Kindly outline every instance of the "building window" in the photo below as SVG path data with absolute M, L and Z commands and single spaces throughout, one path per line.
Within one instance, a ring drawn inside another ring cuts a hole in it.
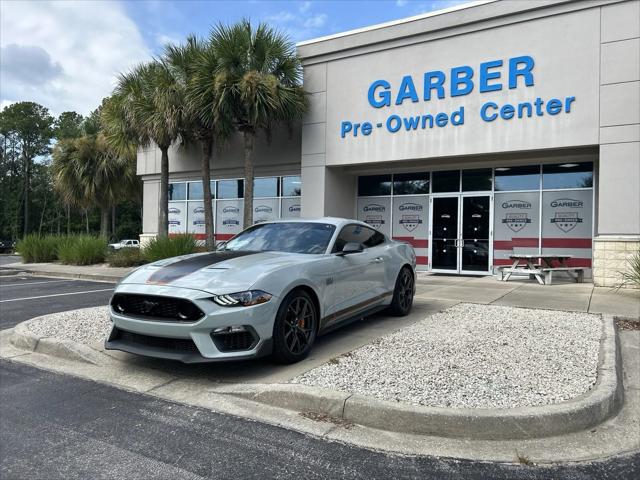
M 434 193 L 453 192 L 460 192 L 460 170 L 454 170 L 452 171 L 443 171 L 433 172 L 433 176 L 432 181 L 433 181 L 432 188 Z
M 462 170 L 462 191 L 490 191 L 492 188 L 492 169 L 482 169 Z
M 362 176 L 358 177 L 358 196 L 382 196 L 391 194 L 391 175 L 374 175 L 370 176 Z
M 170 183 L 168 191 L 169 201 L 184 200 L 186 199 L 186 182 L 180 182 L 178 183 Z
M 188 200 L 202 200 L 204 196 L 203 191 L 203 185 L 201 181 L 197 182 L 188 182 Z M 215 181 L 211 179 L 210 183 L 211 187 L 211 199 L 215 198 Z
M 568 163 L 548 165 L 543 165 L 543 189 L 560 189 L 591 188 L 593 185 L 593 163 L 589 162 L 583 163 Z
M 514 191 L 539 190 L 540 186 L 540 165 L 532 165 L 530 166 L 504 167 L 495 168 L 495 191 Z
M 286 176 L 282 178 L 282 196 L 286 197 L 299 196 L 301 195 L 301 186 L 302 184 L 300 176 Z
M 217 198 L 222 199 L 239 198 L 243 198 L 243 180 L 240 179 L 236 180 L 219 180 L 218 185 Z
M 393 177 L 393 195 L 404 195 L 427 194 L 429 193 L 429 172 L 422 172 L 420 173 L 415 173 L 395 174 Z
M 253 194 L 254 198 L 277 197 L 278 195 L 278 177 L 271 177 L 267 178 L 254 178 L 254 190 Z

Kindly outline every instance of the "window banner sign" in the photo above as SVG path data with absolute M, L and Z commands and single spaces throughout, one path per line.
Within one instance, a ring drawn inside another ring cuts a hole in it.
M 197 236 L 206 234 L 205 222 L 204 205 L 203 201 L 189 201 L 187 204 L 188 208 L 187 217 L 187 232 Z
M 571 266 L 591 267 L 592 245 L 593 191 L 589 190 L 575 190 L 549 191 L 543 192 L 542 227 L 542 254 L 561 254 L 573 256 L 567 263 Z
M 220 241 L 227 240 L 243 230 L 243 199 L 230 199 L 228 200 L 216 200 L 216 219 L 215 238 Z
M 254 223 L 261 223 L 279 219 L 279 200 L 276 198 L 263 199 L 255 198 L 253 202 L 253 219 Z
M 186 202 L 182 201 L 176 202 L 168 202 L 168 230 L 169 234 L 182 234 L 186 233 Z
M 391 207 L 391 199 L 388 197 L 362 197 L 357 199 L 357 219 L 366 223 L 390 237 Z
M 509 265 L 513 262 L 508 257 L 512 254 L 539 254 L 539 225 L 540 219 L 539 212 L 540 192 L 505 192 L 495 194 L 494 199 L 494 265 Z
M 393 198 L 393 218 L 392 233 L 394 239 L 408 242 L 414 247 L 416 254 L 418 264 L 424 265 L 428 264 L 428 253 L 429 201 L 427 196 L 397 196 Z
M 282 198 L 282 207 L 281 218 L 299 218 L 301 215 L 301 201 L 299 197 L 293 198 Z

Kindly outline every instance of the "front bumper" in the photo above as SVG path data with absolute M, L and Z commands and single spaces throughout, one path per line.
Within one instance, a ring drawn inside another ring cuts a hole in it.
M 180 361 L 186 363 L 218 362 L 258 358 L 271 353 L 273 325 L 280 299 L 274 296 L 269 302 L 249 307 L 222 307 L 210 300 L 212 294 L 197 290 L 156 285 L 122 284 L 117 287 L 115 293 L 122 293 L 174 297 L 189 300 L 204 312 L 204 317 L 195 322 L 185 322 L 147 319 L 121 315 L 111 309 L 112 330 L 104 345 L 107 350 L 119 350 L 140 355 Z M 251 331 L 256 341 L 246 343 L 245 348 L 229 350 L 225 348 L 219 337 L 212 337 L 212 333 L 215 329 L 230 326 L 245 326 Z

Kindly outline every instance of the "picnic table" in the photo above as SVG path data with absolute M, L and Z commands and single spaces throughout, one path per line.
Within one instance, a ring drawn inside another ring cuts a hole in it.
M 553 273 L 559 271 L 566 273 L 574 280 L 579 283 L 584 282 L 584 268 L 580 267 L 570 267 L 566 262 L 572 258 L 572 255 L 546 254 L 539 255 L 535 254 L 513 254 L 508 256 L 512 261 L 512 266 L 501 268 L 501 281 L 508 281 L 511 275 L 527 275 L 531 278 L 535 278 L 540 285 L 549 285 L 552 283 Z M 555 262 L 560 266 L 553 266 Z

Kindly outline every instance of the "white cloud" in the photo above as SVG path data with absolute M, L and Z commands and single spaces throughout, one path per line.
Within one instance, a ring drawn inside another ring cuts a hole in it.
M 2 49 L 0 76 L 0 105 L 5 105 L 18 101 L 34 101 L 48 107 L 55 115 L 67 110 L 75 110 L 85 115 L 97 107 L 105 96 L 109 95 L 114 85 L 117 74 L 140 62 L 150 58 L 150 52 L 136 25 L 126 14 L 122 4 L 114 2 L 1 2 L 0 45 Z
M 304 27 L 310 29 L 319 28 L 323 27 L 326 22 L 327 18 L 328 18 L 326 14 L 317 14 L 310 17 L 304 21 Z
M 408 2 L 408 0 L 396 0 L 396 6 L 401 7 L 405 6 Z
M 297 9 L 293 7 L 265 17 L 265 21 L 274 25 L 288 34 L 294 41 L 298 41 L 307 39 L 317 35 L 318 31 L 324 27 L 328 19 L 328 15 L 323 13 L 315 13 L 312 11 L 313 3 L 309 1 L 297 3 Z

